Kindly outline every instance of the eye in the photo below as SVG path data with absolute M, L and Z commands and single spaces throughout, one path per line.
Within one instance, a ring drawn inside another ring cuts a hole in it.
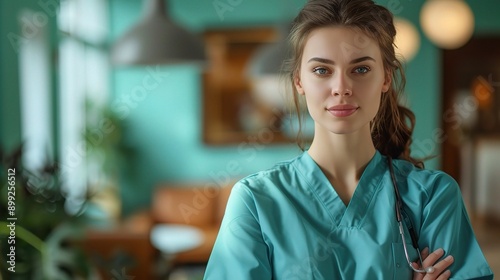
M 317 67 L 313 69 L 313 73 L 314 73 L 320 76 L 327 75 L 331 72 L 326 68 L 322 67 Z
M 371 69 L 367 66 L 359 66 L 361 67 L 357 67 L 352 71 L 355 73 L 360 74 L 364 74 L 368 73 Z

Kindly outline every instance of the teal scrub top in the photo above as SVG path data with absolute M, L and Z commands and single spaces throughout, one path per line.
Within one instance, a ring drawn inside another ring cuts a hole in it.
M 411 279 L 412 271 L 407 264 L 395 214 L 395 196 L 386 157 L 377 151 L 367 166 L 347 207 L 342 201 L 324 174 L 307 152 L 289 161 L 280 163 L 268 170 L 251 175 L 236 183 L 231 193 L 221 227 L 207 266 L 204 279 L 213 280 L 233 279 L 237 280 L 252 279 L 258 280 L 273 279 L 299 280 L 314 279 Z M 493 274 L 482 253 L 474 234 L 456 181 L 444 172 L 420 169 L 403 160 L 392 160 L 399 190 L 406 206 L 405 210 L 411 218 L 419 236 L 419 248 L 429 247 L 431 251 L 443 248 L 446 256 L 452 254 L 455 260 L 451 267 L 451 279 L 493 279 Z M 412 260 L 416 259 L 416 252 L 410 244 L 408 249 Z M 412 242 L 406 231 L 407 244 Z

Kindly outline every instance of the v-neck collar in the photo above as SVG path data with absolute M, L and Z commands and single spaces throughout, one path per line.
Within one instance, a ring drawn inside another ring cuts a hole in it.
M 380 187 L 383 176 L 387 169 L 387 165 L 382 155 L 377 150 L 363 172 L 358 184 L 348 205 L 346 207 L 341 199 L 321 169 L 311 157 L 306 150 L 296 163 L 297 171 L 302 174 L 303 178 L 307 183 L 317 199 L 327 211 L 331 218 L 334 226 L 342 227 L 357 228 L 361 226 L 375 194 Z

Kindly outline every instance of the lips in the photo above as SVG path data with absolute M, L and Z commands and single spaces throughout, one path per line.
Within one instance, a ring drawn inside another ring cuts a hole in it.
M 345 117 L 349 116 L 353 114 L 357 111 L 359 107 L 357 106 L 352 105 L 348 104 L 340 104 L 342 105 L 337 105 L 327 108 L 327 111 L 333 115 L 337 117 Z

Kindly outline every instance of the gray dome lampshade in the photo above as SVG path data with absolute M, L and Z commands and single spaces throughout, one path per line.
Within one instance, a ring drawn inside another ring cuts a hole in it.
M 195 36 L 190 33 L 167 18 L 166 13 L 164 0 L 144 0 L 144 17 L 118 40 L 114 44 L 111 49 L 111 60 L 114 65 L 148 65 L 165 64 L 194 63 L 201 64 L 205 62 L 205 52 L 201 38 Z
M 287 37 L 291 29 L 291 24 L 285 23 L 277 26 L 279 40 L 277 42 L 265 44 L 258 48 L 252 56 L 246 70 L 247 77 L 253 78 L 265 75 L 276 75 L 281 74 L 285 60 L 288 59 L 289 53 L 289 44 L 287 40 Z
M 287 39 L 288 33 L 290 29 L 289 25 L 280 25 L 278 29 L 280 39 L 276 42 L 265 44 L 259 47 L 251 57 L 246 70 L 246 77 L 250 80 L 252 89 L 252 94 L 256 100 L 276 109 L 283 110 L 287 107 L 286 96 L 286 80 L 280 78 L 283 71 L 284 62 L 289 56 L 289 47 Z
M 252 57 L 249 65 L 247 70 L 247 74 L 251 77 L 256 77 L 264 75 L 269 75 L 280 74 L 282 70 L 283 63 L 287 57 L 287 45 L 285 41 L 279 41 L 281 42 L 271 43 L 267 44 L 257 49 L 255 53 Z

